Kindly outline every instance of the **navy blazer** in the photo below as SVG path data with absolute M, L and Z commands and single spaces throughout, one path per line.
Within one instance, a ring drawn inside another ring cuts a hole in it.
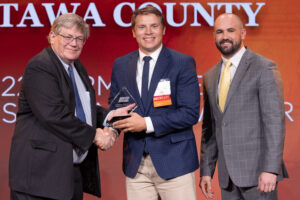
M 73 86 L 71 80 L 61 62 L 49 46 L 32 59 L 29 62 L 25 70 L 18 103 L 18 108 L 17 119 L 13 138 L 12 140 L 9 165 L 9 183 L 12 190 L 18 191 L 37 196 L 63 200 L 72 198 L 74 186 L 73 173 L 73 146 L 77 146 L 89 152 L 84 162 L 80 164 L 83 181 L 83 188 L 85 192 L 100 196 L 100 185 L 97 148 L 93 143 L 96 131 L 96 127 L 101 125 L 107 113 L 106 109 L 100 107 L 96 107 L 95 93 L 85 69 L 80 61 L 76 60 L 74 64 L 87 90 L 90 94 L 92 118 L 92 126 L 90 126 L 76 117 L 75 116 L 75 100 Z
M 166 179 L 180 176 L 191 172 L 195 170 L 199 167 L 198 157 L 195 139 L 192 126 L 198 122 L 200 106 L 200 95 L 195 63 L 193 58 L 163 46 L 155 67 L 152 77 L 149 89 L 149 97 L 148 104 L 143 107 L 136 82 L 136 76 L 137 62 L 139 54 L 138 50 L 115 60 L 111 78 L 111 88 L 109 102 L 113 99 L 120 89 L 125 86 L 133 96 L 137 102 L 138 106 L 135 112 L 144 117 L 148 116 L 151 118 L 155 132 L 148 134 L 144 132 L 136 133 L 126 133 L 124 137 L 123 152 L 123 170 L 126 176 L 133 178 L 136 174 L 138 169 L 144 152 L 149 152 L 153 163 L 159 176 Z M 172 105 L 154 108 L 152 99 L 158 84 L 161 79 L 166 79 L 170 80 Z

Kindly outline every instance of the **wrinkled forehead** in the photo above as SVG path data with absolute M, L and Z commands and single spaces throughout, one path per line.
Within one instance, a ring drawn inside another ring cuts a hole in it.
M 83 31 L 75 24 L 74 24 L 70 26 L 61 26 L 58 30 L 59 33 L 63 33 L 72 35 L 81 36 L 83 37 L 84 35 Z

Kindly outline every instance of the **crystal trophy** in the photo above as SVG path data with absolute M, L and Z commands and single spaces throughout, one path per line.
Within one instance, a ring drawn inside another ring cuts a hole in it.
M 120 90 L 111 102 L 110 105 L 110 109 L 113 110 L 120 108 L 125 107 L 131 104 L 135 104 L 134 103 L 137 105 L 136 101 L 135 100 L 126 87 L 122 87 Z M 123 116 L 115 116 L 108 122 L 111 124 L 116 121 L 130 117 L 130 115 L 125 115 Z M 135 110 L 137 107 L 136 105 L 131 111 Z

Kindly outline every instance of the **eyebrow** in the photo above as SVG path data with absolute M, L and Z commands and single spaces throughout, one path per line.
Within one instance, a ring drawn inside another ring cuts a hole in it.
M 215 31 L 219 31 L 230 30 L 237 30 L 237 28 L 231 27 L 224 29 L 218 28 L 220 29 L 215 29 Z

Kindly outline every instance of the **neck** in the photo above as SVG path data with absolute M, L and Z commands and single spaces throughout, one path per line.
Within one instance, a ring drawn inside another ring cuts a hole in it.
M 222 54 L 223 57 L 227 59 L 230 59 L 231 58 L 237 53 L 245 46 L 242 44 L 239 49 L 234 52 L 234 53 L 227 55 Z

